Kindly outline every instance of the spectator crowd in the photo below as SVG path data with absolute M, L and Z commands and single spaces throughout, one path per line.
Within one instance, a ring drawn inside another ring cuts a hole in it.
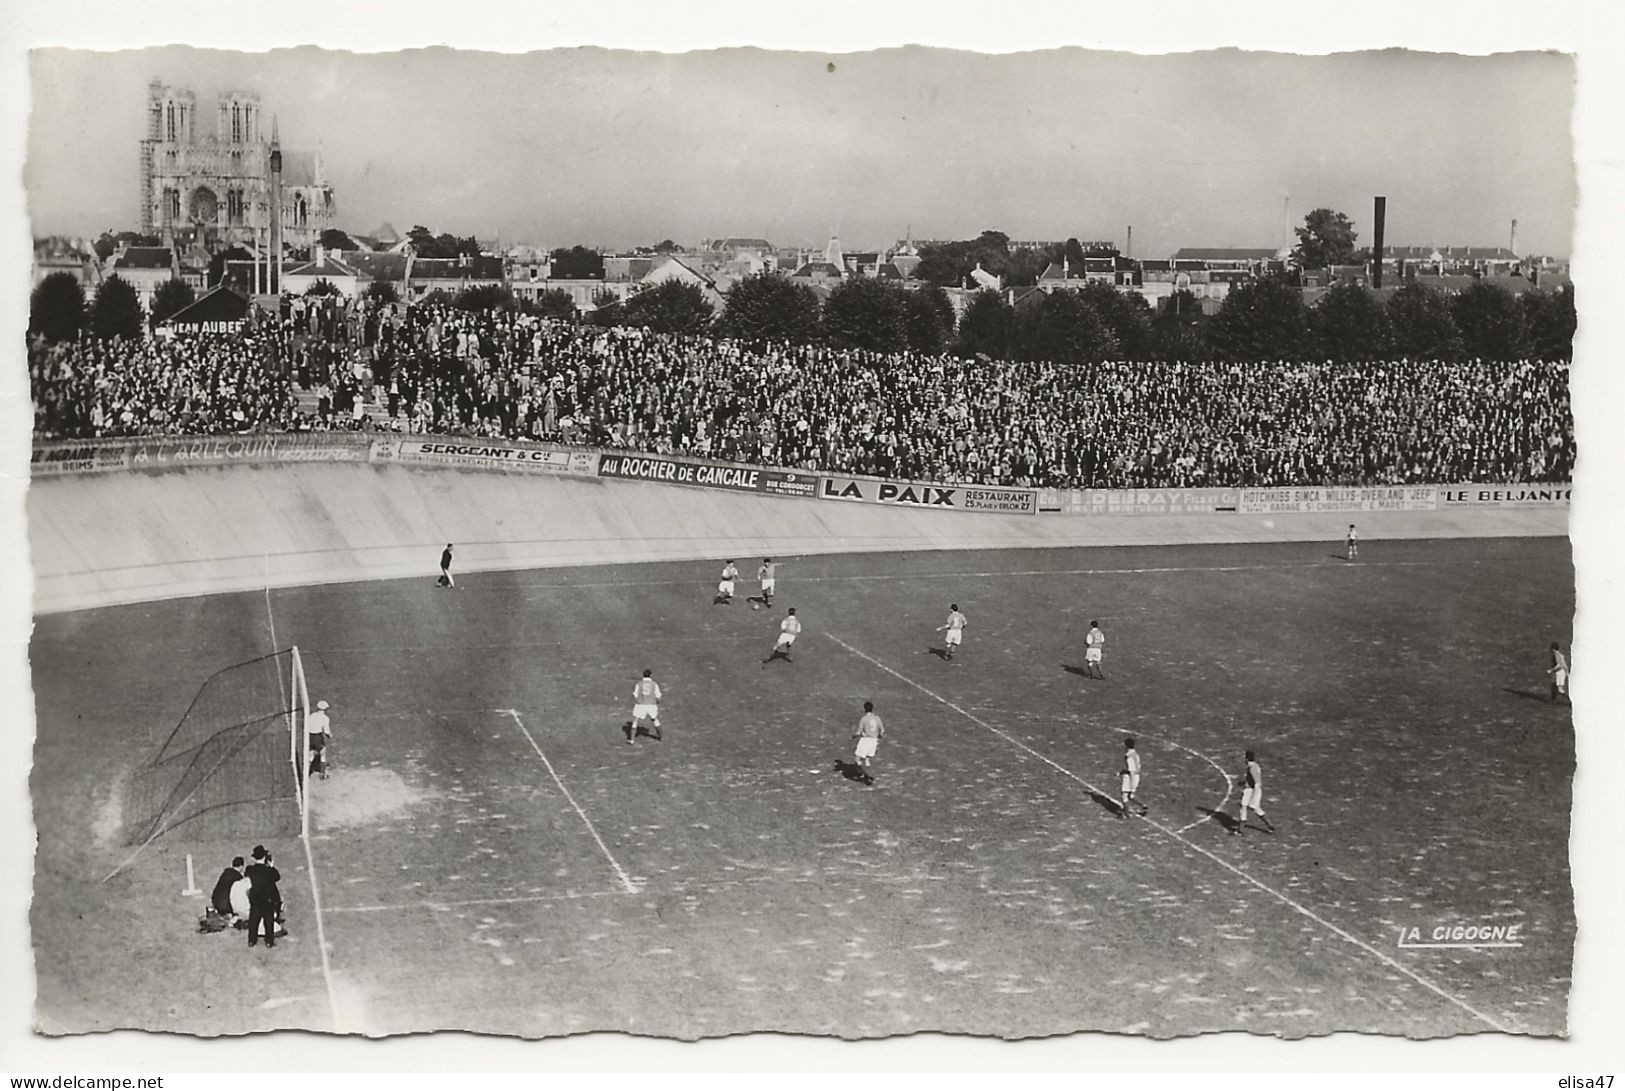
M 1374 363 L 1194 362 L 1015 363 L 805 346 L 770 346 L 570 324 L 506 311 L 467 312 L 437 305 L 327 306 L 293 311 L 237 335 L 174 333 L 140 342 L 90 340 L 29 347 L 37 439 L 356 428 L 558 442 L 794 468 L 944 482 L 1104 488 L 1556 481 L 1570 478 L 1575 452 L 1566 363 L 1399 360 Z

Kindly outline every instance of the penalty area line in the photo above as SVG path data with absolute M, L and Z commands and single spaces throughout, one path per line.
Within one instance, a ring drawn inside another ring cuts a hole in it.
M 1296 900 L 1186 837 L 1183 833 L 1148 817 L 1140 819 L 1180 844 L 1206 858 L 1305 917 L 1377 959 L 1390 969 L 1406 977 L 1492 1028 L 1505 1033 L 1515 1033 L 1511 1028 L 1492 1016 L 1480 1011 L 1425 977 L 1339 926 L 1327 920 Z M 1098 795 L 1112 798 L 1082 778 L 1026 744 L 995 727 L 960 706 L 849 644 L 831 632 L 823 634 L 848 651 L 952 710 L 979 726 L 1008 741 Z
M 578 815 L 619 879 L 626 893 L 636 895 L 641 889 L 627 874 L 613 856 L 584 811 L 571 794 L 545 754 L 524 724 L 517 710 L 511 709 L 494 710 L 511 718 L 545 766 L 566 799 Z

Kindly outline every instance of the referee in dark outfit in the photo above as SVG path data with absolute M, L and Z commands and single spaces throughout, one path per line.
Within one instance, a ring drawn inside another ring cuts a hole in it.
M 451 573 L 451 567 L 453 560 L 453 545 L 449 542 L 441 554 L 440 563 L 441 575 L 438 581 L 438 586 L 455 588 L 455 581 Z
M 248 895 L 250 909 L 248 925 L 248 945 L 253 948 L 258 942 L 260 922 L 264 921 L 266 948 L 275 947 L 275 928 L 281 900 L 279 890 L 280 872 L 273 866 L 271 854 L 262 846 L 257 846 L 252 851 L 253 863 L 247 866 L 244 873 L 251 883 Z

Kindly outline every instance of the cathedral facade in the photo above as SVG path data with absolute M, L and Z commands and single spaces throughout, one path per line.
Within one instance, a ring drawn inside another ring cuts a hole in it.
M 170 240 L 187 233 L 211 245 L 246 244 L 260 249 L 269 244 L 272 200 L 271 154 L 276 138 L 274 121 L 265 118 L 257 92 L 229 91 L 221 94 L 211 110 L 201 106 L 194 91 L 153 80 L 147 88 L 146 137 L 140 141 L 141 231 Z M 280 177 L 281 231 L 284 246 L 304 249 L 317 243 L 323 230 L 334 225 L 334 196 L 317 153 L 283 151 Z

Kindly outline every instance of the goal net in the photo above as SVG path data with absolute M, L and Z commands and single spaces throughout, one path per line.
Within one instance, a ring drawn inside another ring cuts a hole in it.
M 148 761 L 133 773 L 126 794 L 125 843 L 144 846 L 172 834 L 190 841 L 258 842 L 276 837 L 308 836 L 305 719 L 310 704 L 299 649 L 295 647 L 221 669 L 203 683 L 182 717 Z

